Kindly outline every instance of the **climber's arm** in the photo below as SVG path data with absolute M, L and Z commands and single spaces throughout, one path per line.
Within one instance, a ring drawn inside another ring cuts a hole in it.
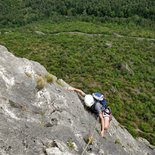
M 70 87 L 66 89 L 69 89 L 67 90 L 78 92 L 81 96 L 85 96 L 86 94 L 81 90 L 76 88 Z

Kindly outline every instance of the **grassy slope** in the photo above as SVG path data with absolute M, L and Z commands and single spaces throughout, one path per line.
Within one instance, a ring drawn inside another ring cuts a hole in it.
M 72 85 L 81 88 L 87 92 L 100 91 L 106 94 L 107 99 L 112 108 L 114 116 L 135 136 L 139 135 L 145 137 L 155 145 L 155 100 L 154 94 L 155 82 L 155 70 L 154 66 L 155 62 L 155 40 L 149 40 L 149 38 L 155 38 L 155 31 L 150 28 L 144 28 L 132 25 L 131 26 L 127 26 L 108 23 L 99 23 L 95 24 L 77 21 L 71 22 L 54 23 L 51 21 L 41 21 L 43 22 L 36 23 L 19 28 L 13 29 L 1 29 L 0 43 L 6 46 L 11 51 L 18 56 L 38 61 L 46 67 L 48 71 L 63 79 Z M 45 33 L 45 35 L 40 35 L 35 32 L 40 31 Z

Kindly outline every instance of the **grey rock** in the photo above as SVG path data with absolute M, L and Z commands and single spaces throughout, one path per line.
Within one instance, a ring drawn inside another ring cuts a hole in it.
M 43 66 L 36 62 L 22 58 L 18 58 L 9 52 L 4 46 L 0 46 L 0 119 L 0 154 L 5 155 L 49 155 L 56 154 L 77 155 L 82 153 L 86 145 L 83 137 L 91 132 L 94 132 L 94 143 L 92 147 L 92 152 L 87 151 L 83 154 L 89 154 L 120 155 L 151 155 L 155 154 L 155 150 L 149 143 L 144 140 L 135 140 L 128 131 L 122 128 L 115 118 L 113 118 L 105 139 L 101 138 L 97 131 L 94 130 L 96 119 L 91 112 L 84 108 L 83 103 L 75 92 L 71 92 L 66 90 L 69 85 L 62 80 L 59 80 L 60 83 L 54 82 L 50 84 L 46 82 L 40 90 L 36 89 L 37 83 L 37 77 L 39 76 L 43 77 L 48 74 L 49 74 Z M 100 130 L 100 123 L 97 121 L 97 130 Z M 117 139 L 120 143 L 115 143 Z
M 58 149 L 60 148 L 54 147 L 52 148 L 47 148 L 46 151 L 47 155 L 62 155 L 64 153 Z
M 40 31 L 35 31 L 36 34 L 40 35 L 44 35 L 46 34 Z
M 113 35 L 119 38 L 123 37 L 125 37 L 117 33 L 113 33 Z
M 126 72 L 130 74 L 134 75 L 134 73 L 132 69 L 131 69 L 127 63 L 125 64 L 121 64 L 121 66 L 120 70 L 125 73 Z
M 112 48 L 112 42 L 107 42 L 106 44 L 105 42 L 105 47 L 110 48 Z

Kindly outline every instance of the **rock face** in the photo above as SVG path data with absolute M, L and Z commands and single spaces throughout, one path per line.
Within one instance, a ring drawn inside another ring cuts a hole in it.
M 131 154 L 136 155 L 151 155 L 155 154 L 155 148 L 143 139 L 136 140 L 128 133 L 126 129 L 122 128 L 117 121 L 113 118 L 109 129 L 106 134 L 106 138 L 101 138 L 99 135 L 100 125 L 93 114 L 84 108 L 83 104 L 76 93 L 70 92 L 64 88 L 69 86 L 62 80 L 57 80 L 55 76 L 50 76 L 51 80 L 47 79 L 47 75 L 49 75 L 45 68 L 38 63 L 21 58 L 17 58 L 4 47 L 0 45 L 0 155 L 71 155 L 86 154 L 105 155 L 127 155 Z M 84 152 L 86 145 L 84 138 L 89 132 L 93 133 L 94 142 L 93 143 L 92 151 L 86 151 Z M 48 82 L 52 80 L 52 83 Z

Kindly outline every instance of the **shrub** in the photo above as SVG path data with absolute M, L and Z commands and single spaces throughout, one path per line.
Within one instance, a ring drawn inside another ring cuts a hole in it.
M 45 80 L 48 82 L 46 83 L 50 83 L 54 82 L 55 78 L 53 75 L 49 74 L 48 74 L 46 75 L 45 76 Z
M 136 129 L 130 126 L 128 126 L 128 130 L 134 137 L 138 137 L 138 131 L 136 130 L 134 130 Z
M 151 128 L 149 124 L 144 122 L 141 122 L 140 127 L 139 127 L 142 131 L 147 132 L 151 132 Z
M 75 147 L 73 140 L 70 138 L 67 140 L 67 145 L 70 149 L 74 149 Z
M 46 83 L 45 79 L 41 76 L 37 76 L 36 79 L 36 88 L 39 90 L 43 89 Z
M 115 140 L 115 144 L 121 144 L 120 140 L 118 138 Z
M 88 144 L 93 144 L 94 143 L 94 139 L 93 135 L 89 134 L 85 137 L 84 138 L 85 142 Z

